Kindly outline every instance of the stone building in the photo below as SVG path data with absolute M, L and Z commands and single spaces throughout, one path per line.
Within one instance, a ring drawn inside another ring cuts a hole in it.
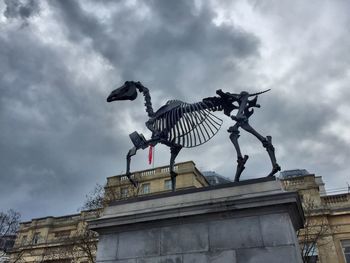
M 21 223 L 14 246 L 11 252 L 11 262 L 51 262 L 64 263 L 73 262 L 82 263 L 93 262 L 96 252 L 96 248 L 97 236 L 86 228 L 88 220 L 94 219 L 98 216 L 96 211 L 84 211 L 78 214 L 55 217 L 51 216 L 42 218 L 34 219 L 30 221 Z
M 300 231 L 299 238 L 301 248 L 306 251 L 309 262 L 334 263 L 332 262 L 350 263 L 350 193 L 327 195 L 322 178 L 309 173 L 305 170 L 292 170 L 282 172 L 279 179 L 285 191 L 297 191 L 302 199 L 304 211 L 307 218 L 307 230 Z M 95 258 L 97 237 L 86 230 L 86 220 L 95 219 L 98 215 L 98 211 L 86 211 L 78 214 L 56 217 L 46 217 L 21 223 L 20 229 L 12 253 L 12 259 L 21 259 L 16 262 L 90 262 Z M 139 186 L 135 189 L 130 183 L 125 175 L 108 177 L 105 189 L 105 204 L 112 201 L 169 192 L 171 191 L 171 183 L 168 166 L 157 167 L 157 168 L 134 172 L 132 176 L 139 181 Z M 196 167 L 192 161 L 175 164 L 177 174 L 177 190 L 200 188 L 209 186 L 210 179 L 206 178 Z
M 9 262 L 9 258 L 8 251 L 11 250 L 14 245 L 15 239 L 16 239 L 16 235 L 3 235 L 5 236 L 0 236 L 0 263 L 5 263 Z
M 86 211 L 76 214 L 57 217 L 50 216 L 21 223 L 14 247 L 11 253 L 12 258 L 12 262 L 56 262 L 64 263 L 73 262 L 82 263 L 93 262 L 96 254 L 96 244 L 97 238 L 92 231 L 88 231 L 86 227 L 86 221 L 94 219 L 98 216 L 99 210 L 93 210 L 91 211 Z M 120 175 L 108 177 L 105 189 L 105 203 L 117 200 L 130 198 L 138 196 L 157 194 L 171 191 L 171 183 L 168 166 L 164 166 L 151 169 L 134 172 L 132 177 L 138 180 L 139 184 L 139 188 L 134 188 L 125 175 Z M 175 169 L 178 174 L 176 188 L 180 190 L 209 186 L 208 182 L 192 161 L 175 164 Z
M 309 173 L 305 170 L 289 170 L 281 173 L 280 179 L 285 190 L 290 191 L 298 191 L 301 198 L 304 211 L 306 218 L 306 227 L 299 234 L 299 239 L 301 248 L 310 262 L 331 263 L 350 263 L 350 195 L 349 191 L 341 194 L 328 195 L 326 191 L 321 177 Z
M 107 183 L 105 187 L 105 196 L 108 201 L 123 199 L 144 195 L 149 195 L 157 193 L 157 194 L 171 191 L 172 188 L 171 181 L 169 174 L 169 166 L 156 167 L 157 168 L 134 172 L 131 177 L 137 180 L 139 184 L 137 188 L 133 186 L 125 175 L 120 175 L 109 177 L 107 179 Z M 174 168 L 178 175 L 176 178 L 176 189 L 180 190 L 205 187 L 209 185 L 209 183 L 205 176 L 198 170 L 192 161 L 175 164 Z

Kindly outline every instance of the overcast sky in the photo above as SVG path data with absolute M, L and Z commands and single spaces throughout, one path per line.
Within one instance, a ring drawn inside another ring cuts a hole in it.
M 188 102 L 195 102 L 209 96 L 214 96 L 217 89 L 237 93 L 243 90 L 254 92 L 271 88 L 269 92 L 258 97 L 261 106 L 251 118 L 251 123 L 262 135 L 272 135 L 277 159 L 283 170 L 302 168 L 323 177 L 328 188 L 346 187 L 346 182 L 350 183 L 350 103 L 350 1 L 188 1 L 92 1 L 88 0 L 68 1 L 0 0 L 0 210 L 15 209 L 22 213 L 23 219 L 53 215 L 57 216 L 76 212 L 96 183 L 104 184 L 107 177 L 125 172 L 125 155 L 132 146 L 127 135 L 136 130 L 149 137 L 150 133 L 143 125 L 147 119 L 141 95 L 134 101 L 106 103 L 107 94 L 127 80 L 139 80 L 150 89 L 153 105 L 156 110 L 169 99 L 178 99 Z M 226 131 L 234 122 L 221 113 L 217 113 L 225 121 L 221 131 L 205 145 L 192 149 L 183 149 L 176 161 L 193 160 L 200 170 L 213 170 L 232 179 L 235 171 L 236 155 Z M 250 156 L 241 179 L 265 176 L 271 169 L 267 153 L 258 140 L 242 131 L 240 141 L 242 152 Z M 167 165 L 170 156 L 168 148 L 157 145 L 155 151 L 155 166 Z M 132 171 L 149 168 L 146 150 L 138 152 L 132 163 Z

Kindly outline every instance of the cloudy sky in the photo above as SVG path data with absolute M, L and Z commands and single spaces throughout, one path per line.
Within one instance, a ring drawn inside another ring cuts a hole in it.
M 251 124 L 264 135 L 272 135 L 278 161 L 284 170 L 302 168 L 321 176 L 329 188 L 345 187 L 350 180 L 350 103 L 350 1 L 188 1 L 94 1 L 88 0 L 74 1 L 0 0 L 0 210 L 15 209 L 21 212 L 23 219 L 53 215 L 75 213 L 96 183 L 104 184 L 107 177 L 125 172 L 125 155 L 132 145 L 127 135 L 136 130 L 149 137 L 150 133 L 143 125 L 147 119 L 141 95 L 134 101 L 106 103 L 107 94 L 126 80 L 139 80 L 150 89 L 154 109 L 158 108 L 169 99 L 178 99 L 194 103 L 204 97 L 214 96 L 217 89 L 232 92 L 248 91 L 253 92 L 271 88 L 271 91 L 258 98 L 262 108 L 257 110 L 251 119 Z M 213 170 L 232 179 L 235 170 L 236 156 L 226 130 L 234 122 L 218 112 L 225 122 L 219 134 L 206 144 L 194 149 L 183 149 L 176 161 L 194 160 L 200 170 Z M 242 132 L 240 140 L 242 151 L 250 156 L 242 179 L 264 176 L 271 170 L 268 156 L 258 140 Z M 166 165 L 170 156 L 168 148 L 156 145 L 155 165 Z M 140 151 L 133 160 L 132 170 L 151 168 L 147 165 L 147 151 Z

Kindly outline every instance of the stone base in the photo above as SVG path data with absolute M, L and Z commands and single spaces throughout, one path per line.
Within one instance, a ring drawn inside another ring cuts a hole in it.
M 304 218 L 299 198 L 296 193 L 283 192 L 278 181 L 264 178 L 229 184 L 223 186 L 189 190 L 117 202 L 105 209 L 104 214 L 101 218 L 90 222 L 90 228 L 98 232 L 100 236 L 97 253 L 97 262 L 134 263 L 218 263 L 235 262 L 240 263 L 267 262 L 271 263 L 302 262 L 295 231 L 302 227 Z

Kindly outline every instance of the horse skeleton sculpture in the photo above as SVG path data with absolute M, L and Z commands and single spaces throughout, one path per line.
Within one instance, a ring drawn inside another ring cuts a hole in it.
M 131 178 L 130 167 L 131 157 L 134 156 L 139 149 L 144 149 L 150 146 L 155 146 L 158 142 L 170 147 L 171 156 L 170 159 L 170 172 L 172 184 L 172 190 L 175 191 L 177 174 L 174 170 L 175 159 L 180 151 L 183 147 L 188 148 L 194 147 L 203 144 L 213 137 L 217 133 L 221 126 L 222 120 L 210 112 L 217 110 L 218 106 L 212 103 L 207 103 L 203 101 L 190 104 L 177 100 L 171 100 L 155 112 L 153 110 L 149 90 L 139 82 L 126 81 L 124 85 L 112 92 L 107 99 L 108 102 L 123 100 L 135 100 L 137 96 L 137 90 L 144 95 L 146 110 L 148 114 L 149 120 L 145 123 L 147 128 L 152 132 L 151 139 L 146 140 L 142 134 L 134 132 L 129 135 L 134 147 L 130 149 L 127 155 L 127 162 L 126 175 L 133 185 L 137 187 L 137 181 Z
M 219 90 L 215 92 L 220 96 L 204 98 L 201 102 L 190 104 L 177 100 L 171 100 L 155 112 L 153 110 L 149 90 L 139 82 L 127 81 L 123 86 L 113 91 L 106 100 L 109 102 L 123 100 L 135 100 L 137 96 L 137 91 L 144 94 L 145 104 L 149 119 L 145 124 L 152 133 L 151 139 L 147 140 L 140 134 L 135 131 L 129 135 L 134 145 L 129 151 L 127 155 L 127 162 L 126 175 L 136 188 L 138 182 L 131 178 L 130 167 L 131 157 L 135 155 L 137 150 L 146 148 L 161 143 L 170 147 L 171 154 L 170 163 L 170 172 L 172 183 L 172 189 L 174 192 L 176 185 L 176 178 L 177 174 L 174 170 L 175 159 L 182 148 L 191 148 L 205 143 L 217 133 L 223 121 L 211 113 L 215 111 L 223 111 L 225 115 L 229 116 L 237 123 L 228 129 L 230 135 L 230 139 L 236 149 L 237 155 L 237 167 L 235 177 L 235 182 L 239 181 L 241 174 L 245 168 L 245 164 L 248 159 L 248 155 L 242 155 L 238 142 L 239 134 L 239 127 L 255 136 L 262 143 L 264 148 L 266 148 L 272 164 L 272 169 L 268 176 L 272 176 L 281 169 L 276 161 L 275 152 L 271 136 L 264 137 L 255 130 L 249 123 L 249 117 L 254 113 L 254 107 L 258 108 L 261 106 L 257 102 L 257 96 L 270 90 L 267 90 L 253 94 L 243 91 L 239 94 L 230 93 Z M 237 110 L 237 115 L 231 115 L 232 110 Z
M 272 176 L 276 173 L 281 170 L 281 169 L 276 160 L 274 147 L 272 144 L 272 136 L 267 136 L 266 138 L 257 132 L 249 123 L 249 118 L 254 112 L 253 107 L 260 108 L 260 106 L 257 102 L 257 96 L 270 90 L 267 90 L 253 94 L 243 91 L 239 94 L 236 94 L 227 92 L 225 93 L 220 90 L 216 90 L 219 97 L 210 97 L 203 100 L 206 104 L 219 105 L 219 110 L 223 110 L 225 115 L 229 116 L 237 123 L 227 130 L 230 134 L 230 138 L 237 152 L 237 167 L 235 177 L 235 181 L 238 182 L 241 174 L 245 168 L 245 164 L 249 157 L 247 154 L 243 157 L 238 143 L 239 133 L 239 129 L 240 127 L 257 138 L 262 143 L 264 148 L 266 148 L 272 164 L 272 170 L 268 176 Z M 232 110 L 238 110 L 236 115 L 231 115 Z M 253 99 L 249 99 L 250 97 L 254 97 Z

